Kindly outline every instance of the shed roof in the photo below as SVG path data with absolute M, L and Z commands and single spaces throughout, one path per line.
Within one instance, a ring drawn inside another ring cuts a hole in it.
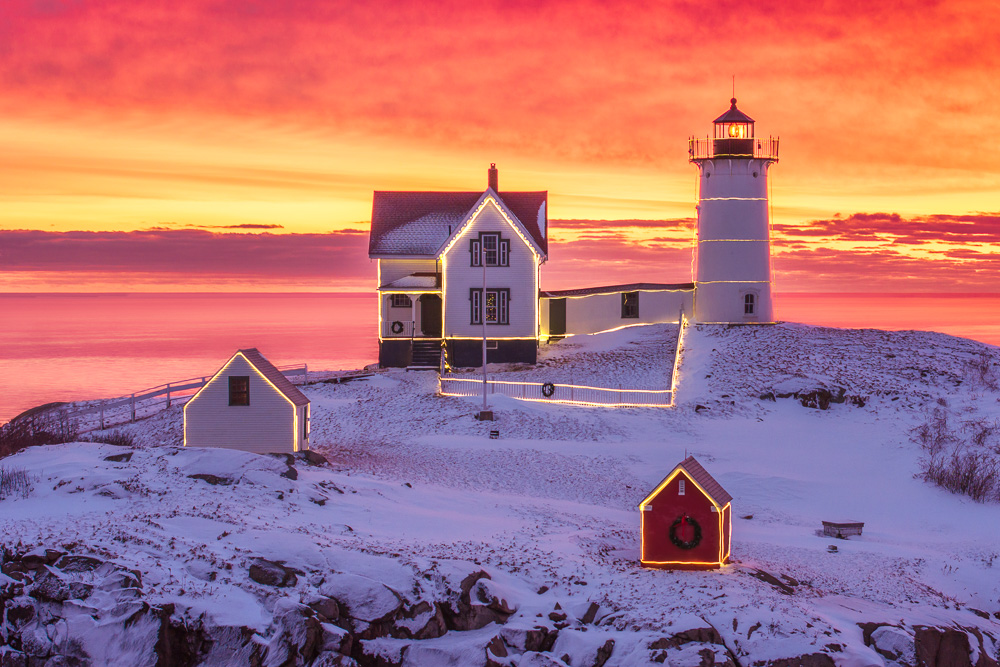
M 482 196 L 484 192 L 430 192 L 376 191 L 374 195 L 369 248 L 369 256 L 422 256 L 433 257 L 460 227 Z M 502 192 L 497 195 L 543 252 L 547 255 L 547 192 Z
M 310 400 L 279 370 L 270 362 L 255 348 L 239 349 L 238 353 L 243 355 L 254 368 L 269 381 L 272 385 L 295 405 L 300 406 L 309 404 Z
M 639 505 L 644 505 L 651 501 L 674 476 L 680 470 L 686 473 L 709 497 L 718 507 L 723 507 L 732 501 L 732 497 L 703 467 L 693 456 L 688 456 L 671 471 Z
M 670 290 L 683 291 L 695 289 L 694 283 L 670 284 L 648 283 L 634 283 L 628 284 L 565 290 L 558 290 L 540 291 L 540 297 L 556 298 L 582 296 L 601 294 L 611 294 L 621 292 Z

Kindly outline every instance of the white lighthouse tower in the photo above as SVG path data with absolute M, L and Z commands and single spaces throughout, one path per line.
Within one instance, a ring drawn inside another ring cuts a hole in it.
M 698 237 L 695 283 L 695 321 L 707 323 L 768 323 L 773 321 L 767 175 L 768 166 L 778 161 L 778 140 L 774 138 L 761 139 L 754 136 L 754 120 L 738 109 L 733 97 L 730 109 L 714 121 L 714 137 L 702 139 L 690 138 L 689 159 L 699 167 Z

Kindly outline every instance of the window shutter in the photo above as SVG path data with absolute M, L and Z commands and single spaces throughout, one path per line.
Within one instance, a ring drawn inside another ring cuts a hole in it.
M 509 291 L 504 290 L 499 292 L 499 315 L 498 319 L 500 324 L 509 324 L 509 310 L 508 306 L 509 296 Z
M 471 324 L 481 324 L 480 314 L 481 310 L 480 305 L 481 290 L 472 289 L 470 293 L 471 309 Z
M 509 240 L 503 240 L 500 244 L 500 252 L 499 265 L 504 267 L 509 266 Z
M 480 240 L 476 239 L 471 239 L 470 244 L 471 266 L 476 267 L 481 266 Z

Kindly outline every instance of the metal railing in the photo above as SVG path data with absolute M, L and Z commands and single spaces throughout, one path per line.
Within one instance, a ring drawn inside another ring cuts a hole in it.
M 600 387 L 570 384 L 514 381 L 491 379 L 487 375 L 487 393 L 493 395 L 497 394 L 521 400 L 580 405 L 611 407 L 672 407 L 673 389 L 610 387 Z M 439 389 L 442 395 L 475 397 L 482 395 L 483 376 L 448 374 L 440 376 Z M 552 393 L 547 397 L 546 388 Z
M 693 161 L 719 157 L 756 158 L 777 161 L 778 155 L 779 139 L 772 137 L 765 138 L 735 139 L 724 138 L 720 139 L 706 138 L 702 139 L 691 137 L 689 141 L 689 159 Z
M 46 411 L 44 418 L 58 424 L 67 432 L 83 433 L 95 430 L 101 430 L 151 416 L 175 405 L 184 404 L 215 375 L 210 375 L 160 385 L 125 396 L 88 402 L 83 405 L 63 405 Z M 308 368 L 306 364 L 277 367 L 291 381 L 301 384 L 308 380 Z

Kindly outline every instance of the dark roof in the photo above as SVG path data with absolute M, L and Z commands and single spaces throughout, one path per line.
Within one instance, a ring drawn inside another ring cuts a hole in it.
M 753 124 L 754 120 L 736 108 L 736 98 L 731 98 L 731 108 L 715 120 L 714 123 L 744 122 Z
M 272 364 L 255 348 L 241 349 L 238 351 L 266 378 L 284 395 L 296 406 L 306 405 L 310 403 L 309 399 L 296 387 L 289 381 L 285 375 Z
M 369 250 L 369 256 L 413 255 L 433 257 L 462 223 L 482 196 L 484 192 L 399 192 L 377 191 L 374 193 Z M 542 251 L 547 256 L 547 192 L 504 192 L 496 193 Z
M 719 506 L 723 507 L 732 500 L 732 496 L 711 476 L 693 456 L 689 456 L 677 466 L 684 470 L 694 481 L 698 483 Z
M 608 294 L 620 292 L 657 290 L 694 290 L 694 283 L 669 284 L 647 283 L 634 283 L 630 284 L 552 291 L 540 291 L 540 296 L 544 297 L 555 298 L 601 294 Z

